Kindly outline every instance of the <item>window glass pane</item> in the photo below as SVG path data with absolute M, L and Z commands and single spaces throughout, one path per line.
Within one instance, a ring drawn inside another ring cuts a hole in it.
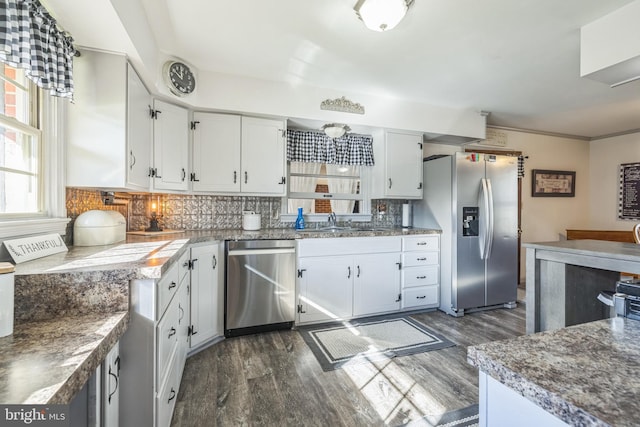
M 27 89 L 29 85 L 22 70 L 17 70 L 4 64 L 1 75 L 2 76 L 0 92 L 4 102 L 0 104 L 0 114 L 14 118 L 25 124 L 29 124 L 29 94 Z
M 32 174 L 36 174 L 38 170 L 38 148 L 36 142 L 36 138 L 9 128 L 0 127 L 0 169 L 4 170 L 8 169 L 16 171 L 20 171 Z
M 38 193 L 37 180 L 35 176 L 0 171 L 0 213 L 34 213 L 38 212 Z
M 289 191 L 292 196 L 288 201 L 288 213 L 295 213 L 298 207 L 302 207 L 305 213 L 332 213 L 343 214 L 360 213 L 360 193 L 361 186 L 359 166 L 331 165 L 327 164 L 291 162 L 290 167 Z

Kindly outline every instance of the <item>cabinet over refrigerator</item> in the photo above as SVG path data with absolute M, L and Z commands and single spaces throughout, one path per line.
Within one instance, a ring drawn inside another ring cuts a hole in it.
M 465 311 L 497 307 L 515 308 L 517 292 L 518 241 L 517 234 L 518 197 L 517 192 L 517 158 L 510 156 L 459 152 L 451 156 L 442 156 L 424 159 L 424 198 L 414 202 L 413 225 L 417 227 L 441 228 L 441 289 L 440 310 L 454 316 L 463 316 Z

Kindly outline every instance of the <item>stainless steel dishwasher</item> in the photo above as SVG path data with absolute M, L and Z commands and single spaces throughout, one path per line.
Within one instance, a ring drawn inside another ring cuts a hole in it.
M 295 244 L 293 240 L 252 240 L 250 241 L 227 241 L 226 248 L 225 314 L 225 336 L 229 337 L 278 329 L 291 328 L 295 319 Z

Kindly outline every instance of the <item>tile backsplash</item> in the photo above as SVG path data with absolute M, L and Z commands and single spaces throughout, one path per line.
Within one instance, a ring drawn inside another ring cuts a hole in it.
M 247 209 L 262 215 L 262 228 L 281 228 L 294 226 L 292 222 L 280 222 L 281 197 L 187 195 L 173 194 L 161 194 L 154 197 L 159 196 L 163 214 L 159 220 L 160 226 L 167 229 L 205 230 L 242 228 L 242 212 Z M 115 204 L 104 204 L 101 191 L 76 188 L 67 188 L 66 195 L 67 214 L 71 219 L 67 229 L 67 241 L 71 243 L 74 220 L 82 213 L 94 209 L 119 211 L 127 220 L 127 227 L 129 231 L 143 230 L 149 226 L 147 207 L 150 200 L 150 194 L 126 193 L 115 193 Z M 404 200 L 373 200 L 371 206 L 372 220 L 370 226 L 400 226 Z

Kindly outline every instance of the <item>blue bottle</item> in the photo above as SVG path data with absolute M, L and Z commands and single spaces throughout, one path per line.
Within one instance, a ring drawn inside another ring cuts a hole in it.
M 299 206 L 298 211 L 298 215 L 295 224 L 295 229 L 298 230 L 302 230 L 305 228 L 305 224 L 303 214 L 303 208 Z

